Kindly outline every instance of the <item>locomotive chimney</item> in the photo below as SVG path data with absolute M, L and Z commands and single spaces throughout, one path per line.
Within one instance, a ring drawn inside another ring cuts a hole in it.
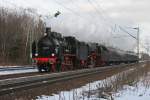
M 46 31 L 45 34 L 46 32 L 48 37 L 49 36 L 51 35 L 51 28 L 50 27 L 46 27 Z

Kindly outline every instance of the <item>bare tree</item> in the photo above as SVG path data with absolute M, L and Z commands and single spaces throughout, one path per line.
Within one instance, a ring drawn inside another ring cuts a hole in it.
M 44 30 L 44 24 L 42 20 L 40 19 L 38 15 L 34 9 L 22 9 L 18 10 L 12 9 L 2 8 L 1 6 L 0 11 L 0 53 L 0 64 L 28 64 L 30 60 L 30 49 L 32 41 L 38 39 Z

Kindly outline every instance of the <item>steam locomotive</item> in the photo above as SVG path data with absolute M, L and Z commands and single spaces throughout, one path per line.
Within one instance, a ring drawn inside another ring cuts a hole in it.
M 127 52 L 110 47 L 107 47 L 103 45 L 96 43 L 88 43 L 81 41 L 77 40 L 75 37 L 71 36 L 67 36 L 61 37 L 63 36 L 59 33 L 55 32 L 51 32 L 51 28 L 46 28 L 46 32 L 43 37 L 42 37 L 36 42 L 34 41 L 32 45 L 32 59 L 36 62 L 39 72 L 45 71 L 48 72 L 52 72 L 70 70 L 81 69 L 86 68 L 90 68 L 104 66 L 112 64 L 129 63 L 133 63 L 138 61 L 138 57 L 133 53 L 131 52 Z

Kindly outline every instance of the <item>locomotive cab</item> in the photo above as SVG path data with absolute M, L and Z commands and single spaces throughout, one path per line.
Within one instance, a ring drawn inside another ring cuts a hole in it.
M 76 63 L 77 46 L 77 42 L 78 42 L 75 37 L 70 36 L 66 36 L 65 38 L 64 36 L 64 42 L 65 46 L 63 46 L 63 56 L 62 69 L 65 70 L 70 70 L 75 69 L 77 61 Z

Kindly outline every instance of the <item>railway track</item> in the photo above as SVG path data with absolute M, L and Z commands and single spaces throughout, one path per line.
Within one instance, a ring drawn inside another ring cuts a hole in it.
M 130 66 L 130 67 L 135 65 L 137 64 L 131 64 L 127 65 L 123 64 L 125 65 L 118 65 L 112 66 L 102 67 L 91 69 L 86 69 L 71 71 L 58 73 L 46 74 L 40 75 L 28 76 L 24 77 L 12 78 L 1 80 L 0 81 L 0 95 L 2 95 L 16 91 L 24 89 L 29 89 L 35 87 L 40 86 L 44 84 L 49 84 L 61 81 L 77 78 L 85 76 L 94 74 L 99 73 L 106 73 L 104 72 L 109 71 L 115 68 L 124 68 Z

